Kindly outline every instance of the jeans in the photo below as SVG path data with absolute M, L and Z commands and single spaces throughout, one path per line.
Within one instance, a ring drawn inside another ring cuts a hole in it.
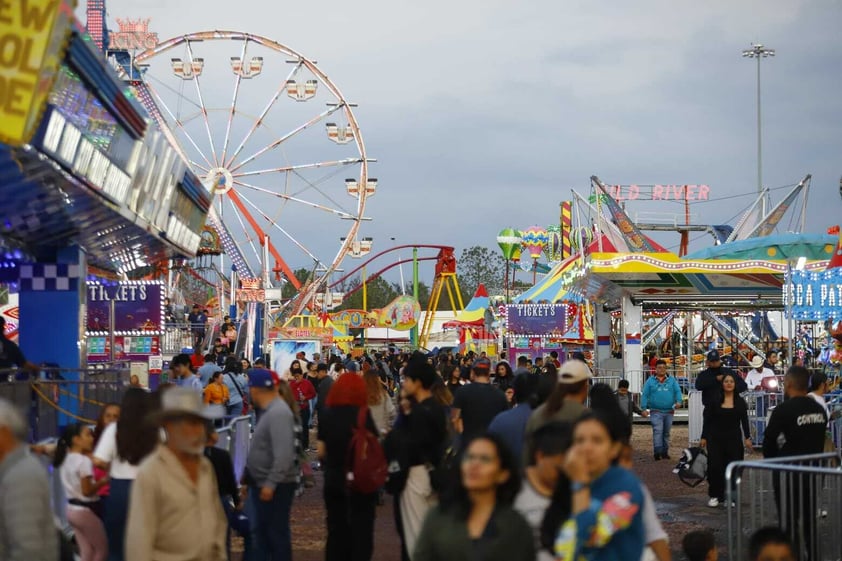
M 308 450 L 310 446 L 310 442 L 309 435 L 310 425 L 309 425 L 311 416 L 309 408 L 302 408 L 300 411 L 302 429 L 301 432 L 301 446 L 304 451 Z
M 241 416 L 243 407 L 243 401 L 238 402 L 233 404 L 228 404 L 226 413 L 228 417 L 235 418 Z
M 292 561 L 292 550 L 290 524 L 290 512 L 295 491 L 297 487 L 297 483 L 280 483 L 276 487 L 272 500 L 263 502 L 260 498 L 260 487 L 254 486 L 249 487 L 249 497 L 254 509 L 255 519 L 251 522 L 255 530 L 256 553 L 253 561 Z
M 674 416 L 673 412 L 665 412 L 652 410 L 650 416 L 653 432 L 653 442 L 654 454 L 663 456 L 668 455 L 669 449 L 670 432 Z
M 125 557 L 124 553 L 125 533 L 127 521 L 130 494 L 133 480 L 117 479 L 111 479 L 109 495 L 105 505 L 104 525 L 109 544 L 108 561 L 122 561 Z

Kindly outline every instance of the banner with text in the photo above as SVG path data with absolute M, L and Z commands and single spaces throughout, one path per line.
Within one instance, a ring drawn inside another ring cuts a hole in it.
M 115 333 L 138 332 L 161 332 L 163 291 L 164 287 L 159 283 L 128 282 L 114 285 L 92 284 L 87 286 L 87 320 L 86 324 L 88 332 L 101 332 L 110 330 L 112 303 L 114 312 L 113 327 Z
M 507 330 L 510 335 L 533 335 L 553 337 L 562 337 L 567 331 L 568 304 L 515 304 L 507 306 Z
M 787 310 L 791 310 L 792 318 L 800 320 L 811 320 L 842 319 L 842 268 L 836 268 L 822 272 L 802 271 L 793 271 L 791 275 L 791 283 L 784 285 L 784 304 Z

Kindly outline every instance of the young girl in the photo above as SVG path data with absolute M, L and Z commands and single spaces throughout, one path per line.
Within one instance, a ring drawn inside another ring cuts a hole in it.
M 99 503 L 98 490 L 108 484 L 108 477 L 94 481 L 93 476 L 93 464 L 89 456 L 92 451 L 94 438 L 90 427 L 80 424 L 72 424 L 67 427 L 57 445 L 53 465 L 60 470 L 60 478 L 68 499 L 67 518 L 74 531 L 79 548 L 82 561 L 105 561 L 108 554 L 108 543 L 103 524 L 97 513 Z

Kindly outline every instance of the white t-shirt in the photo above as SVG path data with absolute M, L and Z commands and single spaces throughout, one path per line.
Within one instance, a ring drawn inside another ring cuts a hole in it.
M 809 392 L 808 395 L 810 397 L 823 407 L 825 411 L 827 419 L 830 420 L 830 414 L 828 405 L 824 397 L 816 394 L 813 392 Z
M 554 561 L 554 557 L 550 552 L 545 549 L 541 549 L 540 537 L 541 533 L 541 527 L 545 513 L 551 502 L 551 498 L 541 494 L 532 486 L 527 477 L 524 477 L 521 489 L 514 502 L 513 508 L 523 516 L 533 530 L 533 537 L 537 554 L 536 561 Z
M 69 452 L 60 468 L 60 477 L 67 499 L 74 499 L 85 502 L 94 502 L 100 498 L 98 496 L 88 497 L 82 493 L 81 484 L 81 479 L 85 477 L 92 477 L 93 473 L 93 465 L 90 458 L 82 454 L 74 452 Z
M 765 378 L 774 376 L 774 372 L 767 368 L 763 368 L 761 372 L 756 369 L 752 369 L 748 371 L 745 380 L 749 390 L 754 390 L 756 387 L 761 385 L 763 379 Z
M 94 456 L 101 461 L 106 462 L 110 464 L 110 478 L 115 479 L 133 480 L 137 477 L 138 466 L 134 466 L 119 458 L 117 454 L 117 448 L 116 437 L 117 423 L 115 422 L 107 426 L 102 434 L 94 452 Z
M 644 497 L 642 516 L 644 528 L 646 546 L 644 549 L 641 560 L 646 561 L 657 558 L 649 546 L 653 542 L 661 540 L 668 540 L 668 536 L 664 530 L 657 516 L 654 502 L 650 492 L 645 485 L 641 485 L 641 489 Z

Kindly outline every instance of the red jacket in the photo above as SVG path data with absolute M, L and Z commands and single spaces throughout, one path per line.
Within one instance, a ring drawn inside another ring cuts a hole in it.
M 315 389 L 311 382 L 303 378 L 299 382 L 294 379 L 289 380 L 289 384 L 293 394 L 301 409 L 309 409 L 309 401 L 317 396 Z

